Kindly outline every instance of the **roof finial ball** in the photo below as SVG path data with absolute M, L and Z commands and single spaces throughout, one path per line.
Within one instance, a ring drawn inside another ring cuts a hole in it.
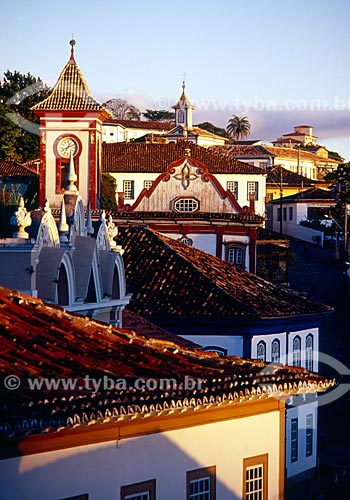
M 74 47 L 76 44 L 76 42 L 73 37 L 72 38 L 69 43 L 71 46 L 71 59 L 74 59 Z

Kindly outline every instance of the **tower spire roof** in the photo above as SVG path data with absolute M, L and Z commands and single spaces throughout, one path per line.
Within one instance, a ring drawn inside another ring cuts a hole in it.
M 173 109 L 189 109 L 189 108 L 193 110 L 195 108 L 191 103 L 188 97 L 185 92 L 186 84 L 185 80 L 183 80 L 182 87 L 182 93 L 176 104 L 173 107 L 172 105 Z
M 31 108 L 34 110 L 48 110 L 75 111 L 79 110 L 84 111 L 100 111 L 104 112 L 109 116 L 109 112 L 93 98 L 84 77 L 75 60 L 74 49 L 76 42 L 73 38 L 70 42 L 71 48 L 70 58 L 61 73 L 50 95 L 45 99 Z

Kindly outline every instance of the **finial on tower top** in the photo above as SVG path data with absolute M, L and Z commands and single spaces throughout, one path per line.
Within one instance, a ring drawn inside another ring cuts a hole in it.
M 71 46 L 71 60 L 74 60 L 74 46 L 76 45 L 76 41 L 74 39 L 72 34 L 72 38 L 69 43 Z

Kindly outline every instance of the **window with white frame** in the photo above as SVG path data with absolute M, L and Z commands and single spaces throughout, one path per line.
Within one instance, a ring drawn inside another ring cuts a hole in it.
M 279 363 L 280 361 L 280 343 L 279 339 L 274 339 L 271 345 L 271 361 L 275 363 Z
M 266 344 L 264 341 L 260 341 L 257 345 L 257 359 L 264 361 L 266 361 Z
M 215 500 L 216 496 L 216 466 L 208 467 L 187 472 L 187 493 L 186 500 Z
M 231 191 L 231 192 L 237 200 L 238 198 L 238 181 L 227 181 L 227 190 Z
M 226 252 L 226 261 L 230 264 L 234 264 L 241 267 L 244 267 L 245 261 L 245 248 L 241 246 L 235 245 L 231 245 L 227 247 Z
M 120 500 L 155 500 L 156 496 L 155 497 L 156 485 L 156 480 L 154 479 L 152 480 L 146 481 L 138 483 L 122 486 L 121 489 Z
M 250 200 L 250 195 L 254 194 L 255 196 L 255 200 L 258 200 L 258 187 L 259 183 L 257 182 L 253 182 L 249 181 L 248 183 L 247 181 L 247 200 Z
M 134 181 L 132 180 L 124 180 L 123 183 L 124 200 L 125 199 L 133 199 L 134 197 Z
M 295 336 L 293 340 L 292 348 L 293 362 L 293 366 L 297 366 L 300 367 L 301 365 L 301 339 L 299 336 Z
M 199 202 L 197 199 L 193 198 L 179 198 L 173 201 L 173 209 L 177 212 L 194 212 L 198 210 L 199 208 Z
M 244 459 L 243 464 L 244 479 L 243 482 L 243 500 L 267 500 L 268 496 L 267 492 L 268 476 L 268 454 L 258 456 Z
M 312 334 L 308 334 L 306 338 L 305 347 L 305 366 L 307 370 L 312 371 L 313 369 L 313 336 Z
M 314 432 L 313 425 L 313 414 L 312 413 L 306 415 L 306 457 L 312 456 L 313 452 L 313 430 Z
M 153 183 L 153 181 L 151 180 L 144 180 L 144 188 L 147 189 L 151 188 L 151 187 Z
M 292 463 L 297 461 L 298 459 L 298 418 L 292 418 L 291 421 L 291 461 Z

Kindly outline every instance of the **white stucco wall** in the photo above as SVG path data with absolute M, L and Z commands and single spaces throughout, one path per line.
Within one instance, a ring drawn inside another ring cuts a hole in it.
M 286 415 L 286 464 L 287 478 L 303 473 L 308 470 L 316 467 L 317 457 L 317 433 L 318 405 L 317 400 L 310 403 L 298 405 L 295 396 L 293 399 L 296 406 L 287 410 Z M 298 457 L 296 461 L 292 462 L 291 459 L 291 421 L 294 417 L 298 419 Z M 306 457 L 306 419 L 309 414 L 313 415 L 313 431 L 312 454 Z M 302 399 L 304 396 L 298 396 L 297 399 Z
M 55 500 L 85 493 L 89 493 L 89 500 L 119 500 L 121 486 L 140 482 L 156 478 L 156 495 L 159 500 L 177 500 L 186 498 L 186 471 L 216 465 L 217 498 L 221 500 L 234 500 L 242 497 L 243 459 L 262 454 L 268 453 L 268 483 L 269 499 L 278 500 L 279 474 L 279 456 L 280 442 L 279 438 L 280 414 L 277 410 L 261 415 L 187 428 L 135 438 L 67 449 L 0 461 L 1 497 L 7 500 Z

